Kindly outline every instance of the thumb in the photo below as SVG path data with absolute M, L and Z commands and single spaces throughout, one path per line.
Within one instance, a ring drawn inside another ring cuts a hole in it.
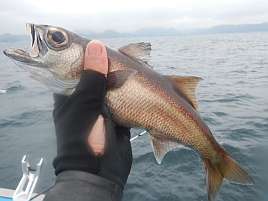
M 108 69 L 108 61 L 106 49 L 104 45 L 99 41 L 95 40 L 93 40 L 89 42 L 86 48 L 85 55 L 84 70 L 91 70 L 96 71 L 103 74 L 107 75 Z

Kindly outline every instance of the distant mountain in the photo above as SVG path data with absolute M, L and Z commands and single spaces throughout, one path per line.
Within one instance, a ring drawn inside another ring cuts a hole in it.
M 175 29 L 171 28 L 164 28 L 160 27 L 157 27 L 153 28 L 143 28 L 139 29 L 132 33 L 136 36 L 139 37 L 149 37 L 166 36 L 173 36 L 180 35 L 180 32 Z
M 215 26 L 210 28 L 204 29 L 198 29 L 187 31 L 183 31 L 179 32 L 179 31 L 173 28 L 164 28 L 160 27 L 148 28 L 142 28 L 135 31 L 131 33 L 120 33 L 116 31 L 112 30 L 108 30 L 101 33 L 87 29 L 73 31 L 78 34 L 92 39 L 109 38 L 115 38 L 138 37 L 148 37 L 171 36 L 183 35 L 196 34 L 215 34 L 238 33 L 261 32 L 268 32 L 268 22 L 260 24 L 251 24 L 229 25 L 225 25 Z M 6 34 L 0 35 L 0 42 L 7 42 L 28 41 L 30 36 L 22 35 L 13 35 L 8 33 L 4 33 Z
M 258 24 L 251 24 L 229 25 L 223 25 L 215 26 L 210 28 L 202 29 L 198 29 L 187 31 L 179 31 L 173 28 L 153 27 L 155 28 L 142 28 L 135 31 L 131 33 L 127 33 L 121 34 L 115 31 L 111 30 L 106 31 L 102 33 L 94 32 L 87 30 L 88 31 L 82 30 L 77 30 L 76 33 L 79 33 L 87 37 L 92 38 L 98 39 L 99 38 L 118 38 L 123 37 L 121 38 L 128 37 L 150 37 L 167 36 L 171 36 L 195 34 L 216 34 L 235 33 L 239 33 L 260 32 L 268 32 L 268 22 L 264 22 L 266 23 Z
M 86 37 L 93 38 L 117 38 L 136 37 L 147 37 L 166 36 L 175 36 L 180 34 L 180 32 L 175 29 L 171 28 L 167 29 L 168 28 L 157 27 L 159 28 L 143 28 L 139 29 L 134 32 L 130 33 L 122 33 L 122 34 L 113 30 L 108 30 L 101 33 L 95 32 L 90 31 L 92 30 L 76 30 L 75 33 L 82 35 Z
M 82 29 L 84 30 L 75 30 L 74 33 L 75 33 L 82 36 L 89 38 L 95 38 L 101 33 L 87 29 Z
M 129 33 L 122 33 L 122 34 L 113 30 L 107 30 L 103 32 L 102 33 L 86 29 L 84 30 L 75 30 L 74 33 L 81 35 L 85 37 L 93 39 L 106 38 L 119 38 L 132 37 L 136 37 L 133 34 Z
M 192 30 L 188 32 L 183 33 L 186 34 L 216 34 L 235 33 L 241 33 L 260 32 L 268 32 L 268 22 L 264 22 L 266 23 L 258 24 L 249 24 L 231 25 L 223 25 L 215 26 L 211 28 L 205 29 L 200 29 Z
M 103 38 L 120 38 L 121 36 L 121 34 L 120 33 L 113 30 L 107 30 L 102 33 L 98 35 L 100 36 L 98 37 Z
M 6 34 L 0 35 L 0 42 L 14 42 L 23 41 L 27 41 L 29 40 L 29 36 L 25 35 L 15 35 L 8 33 L 4 33 Z

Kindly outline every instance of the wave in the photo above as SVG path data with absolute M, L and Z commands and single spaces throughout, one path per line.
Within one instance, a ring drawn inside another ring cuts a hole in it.
M 22 85 L 20 81 L 13 81 L 15 82 L 11 82 L 5 85 L 7 86 L 5 88 L 0 90 L 0 94 L 6 94 L 4 93 L 14 92 L 20 90 L 25 89 L 25 86 Z

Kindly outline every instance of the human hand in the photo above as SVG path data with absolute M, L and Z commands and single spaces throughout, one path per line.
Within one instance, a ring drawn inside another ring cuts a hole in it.
M 54 94 L 55 101 L 53 114 L 57 139 L 57 156 L 53 162 L 56 175 L 63 171 L 70 170 L 78 170 L 88 172 L 109 180 L 117 184 L 123 189 L 130 171 L 132 160 L 132 154 L 130 142 L 130 129 L 120 126 L 115 126 L 112 122 L 104 102 L 105 98 L 105 90 L 107 82 L 106 77 L 108 70 L 108 62 L 106 50 L 102 43 L 98 41 L 91 41 L 88 45 L 85 54 L 85 58 L 84 71 L 82 72 L 80 81 L 73 94 L 68 97 L 62 95 Z

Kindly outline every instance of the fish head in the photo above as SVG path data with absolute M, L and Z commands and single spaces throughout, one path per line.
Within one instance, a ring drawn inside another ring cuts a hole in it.
M 11 48 L 4 50 L 4 54 L 10 58 L 19 66 L 28 73 L 30 77 L 40 82 L 57 93 L 69 95 L 72 92 L 79 81 L 84 64 L 84 53 L 87 44 L 90 40 L 77 35 L 62 28 L 46 25 L 38 25 L 27 23 L 26 28 L 30 33 L 31 43 L 30 48 L 28 51 L 20 49 Z

